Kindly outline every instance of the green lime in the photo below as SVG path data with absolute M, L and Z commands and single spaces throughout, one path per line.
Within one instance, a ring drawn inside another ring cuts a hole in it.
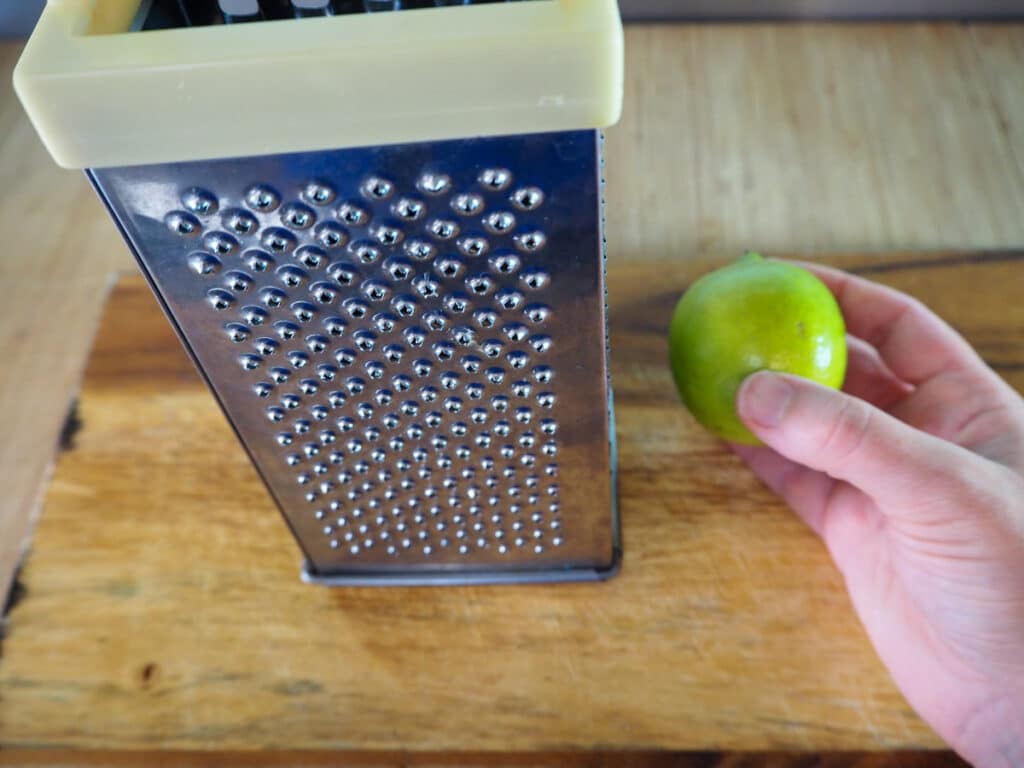
M 736 393 L 743 380 L 753 372 L 766 369 L 798 375 L 837 389 L 843 384 L 847 360 L 845 325 L 837 302 L 827 287 L 810 272 L 795 265 L 763 258 L 752 252 L 735 263 L 705 275 L 690 286 L 676 306 L 670 325 L 670 364 L 683 403 L 701 424 L 727 441 L 757 445 L 759 441 L 739 420 L 735 407 Z

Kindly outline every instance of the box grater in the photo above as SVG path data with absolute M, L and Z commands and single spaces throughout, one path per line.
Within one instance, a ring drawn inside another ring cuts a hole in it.
M 512 3 L 278 0 L 50 0 L 15 72 L 16 89 L 56 161 L 86 170 L 172 323 L 264 480 L 305 556 L 304 579 L 323 584 L 417 584 L 588 580 L 610 576 L 619 559 L 605 306 L 600 129 L 616 120 L 621 97 L 621 28 L 614 0 L 534 0 Z

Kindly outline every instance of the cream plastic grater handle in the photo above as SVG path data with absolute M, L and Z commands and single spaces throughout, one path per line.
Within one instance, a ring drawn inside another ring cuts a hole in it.
M 617 121 L 621 109 L 623 72 L 622 28 L 615 0 L 548 0 L 139 32 L 126 32 L 141 0 L 50 0 L 14 72 L 14 86 L 33 123 L 56 162 L 67 168 L 110 167 L 460 138 L 607 127 Z

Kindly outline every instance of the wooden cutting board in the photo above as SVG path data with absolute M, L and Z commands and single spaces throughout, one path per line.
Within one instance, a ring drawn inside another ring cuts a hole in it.
M 111 296 L 82 387 L 76 429 L 59 459 L 0 655 L 0 747 L 152 749 L 549 750 L 590 749 L 860 749 L 940 746 L 936 736 L 913 715 L 873 654 L 823 548 L 725 448 L 699 429 L 677 403 L 666 365 L 665 331 L 675 299 L 692 278 L 716 264 L 634 263 L 610 268 L 610 316 L 618 423 L 625 558 L 621 574 L 606 584 L 422 589 L 323 589 L 298 583 L 299 553 L 238 444 L 139 277 L 125 277 Z M 1024 391 L 1024 252 L 851 256 L 824 259 L 908 291 L 929 303 L 965 333 L 995 369 Z

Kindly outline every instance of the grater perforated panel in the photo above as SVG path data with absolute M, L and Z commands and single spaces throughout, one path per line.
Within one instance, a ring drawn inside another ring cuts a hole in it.
M 162 302 L 271 490 L 308 558 L 310 575 L 330 580 L 457 581 L 594 577 L 613 567 L 617 554 L 609 428 L 598 136 L 591 132 L 473 140 L 92 171 L 91 177 L 122 227 Z

